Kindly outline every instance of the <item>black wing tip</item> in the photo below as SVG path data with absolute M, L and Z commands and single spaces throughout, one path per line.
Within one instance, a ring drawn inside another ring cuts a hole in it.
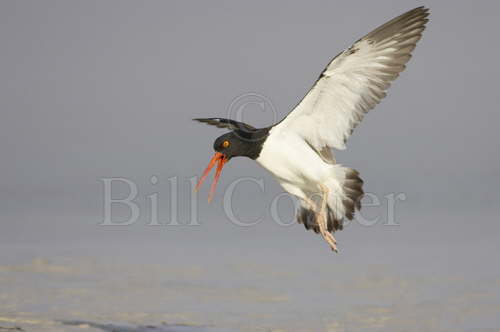
M 418 11 L 423 12 L 429 12 L 429 7 L 424 6 L 426 5 L 422 5 L 417 7 L 416 7 L 408 11 L 407 13 L 416 12 Z
M 202 122 L 206 122 L 216 119 L 214 118 L 194 118 L 191 120 L 195 121 Z
M 424 6 L 420 6 L 405 12 L 394 19 L 393 21 L 395 21 L 399 19 L 408 20 L 418 18 L 421 20 L 427 18 L 430 14 L 430 10 L 428 7 Z
M 232 130 L 241 130 L 247 132 L 251 132 L 257 129 L 252 126 L 238 121 L 222 118 L 194 118 L 193 121 L 197 121 L 203 123 L 214 126 L 218 128 L 226 128 Z
M 225 123 L 219 118 L 194 118 L 191 120 L 196 121 L 202 123 L 204 123 L 210 125 L 219 126 Z
M 421 18 L 425 18 L 430 15 L 430 8 L 423 5 L 422 5 L 411 10 L 404 14 L 402 15 L 406 15 L 408 14 L 409 16 L 415 14 L 421 16 Z
M 385 24 L 380 27 L 395 24 L 399 22 L 407 20 L 411 20 L 417 18 L 421 20 L 424 19 L 430 15 L 430 9 L 427 7 L 422 5 L 422 6 L 417 7 L 407 11 L 397 16 L 393 19 L 389 21 Z

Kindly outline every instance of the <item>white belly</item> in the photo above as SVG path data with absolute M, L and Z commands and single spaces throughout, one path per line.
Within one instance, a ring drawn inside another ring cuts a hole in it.
M 331 165 L 325 163 L 317 153 L 300 137 L 294 134 L 274 133 L 271 131 L 263 146 L 262 150 L 256 161 L 274 175 L 286 190 L 290 192 L 289 187 L 299 187 L 304 191 L 317 191 L 317 183 L 328 174 Z M 297 195 L 297 193 L 293 192 L 291 193 Z

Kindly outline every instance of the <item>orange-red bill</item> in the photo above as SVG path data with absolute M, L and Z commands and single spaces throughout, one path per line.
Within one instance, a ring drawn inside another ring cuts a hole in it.
M 210 161 L 208 165 L 198 183 L 195 188 L 195 192 L 199 190 L 202 184 L 216 163 L 218 163 L 215 174 L 213 183 L 211 185 L 208 198 L 208 200 L 210 203 L 215 192 L 217 183 L 221 174 L 223 168 L 225 164 L 229 160 L 222 153 L 216 152 L 212 159 Z

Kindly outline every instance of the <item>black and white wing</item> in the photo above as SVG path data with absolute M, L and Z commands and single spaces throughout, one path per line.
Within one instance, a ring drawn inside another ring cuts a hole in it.
M 315 84 L 303 99 L 288 116 L 275 126 L 276 130 L 294 131 L 298 134 L 320 153 L 330 148 L 345 149 L 345 143 L 355 127 L 360 123 L 366 113 L 376 105 L 384 97 L 392 81 L 398 77 L 399 73 L 405 69 L 405 65 L 409 60 L 412 52 L 420 38 L 427 22 L 428 8 L 419 7 L 397 17 L 369 33 L 333 59 L 324 70 Z
M 226 128 L 232 130 L 239 130 L 248 131 L 250 132 L 256 129 L 252 126 L 248 124 L 241 122 L 229 119 L 221 118 L 195 118 L 194 121 L 196 121 L 204 123 L 215 126 L 219 128 Z

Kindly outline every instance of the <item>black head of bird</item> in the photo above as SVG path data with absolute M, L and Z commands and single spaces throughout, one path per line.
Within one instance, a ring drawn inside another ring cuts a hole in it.
M 194 120 L 202 122 L 224 128 L 234 129 L 230 132 L 222 135 L 215 140 L 213 146 L 215 153 L 204 172 L 197 185 L 195 190 L 199 189 L 213 167 L 217 164 L 216 172 L 210 189 L 208 201 L 211 201 L 224 165 L 232 158 L 241 156 L 256 159 L 261 151 L 263 143 L 268 133 L 269 128 L 256 129 L 252 126 L 232 120 L 216 118 Z

